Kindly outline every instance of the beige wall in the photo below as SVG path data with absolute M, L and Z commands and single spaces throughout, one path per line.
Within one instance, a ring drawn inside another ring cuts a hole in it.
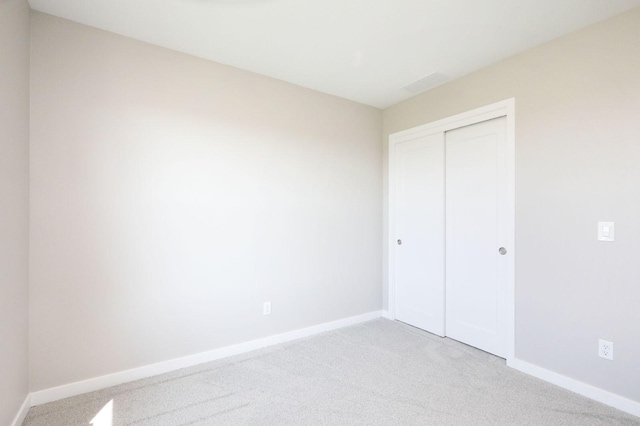
M 377 309 L 387 290 L 380 291 L 380 173 L 381 152 L 378 110 L 37 13 L 32 16 L 33 73 L 32 78 L 31 391 L 42 389 Z M 640 54 L 640 13 L 639 9 L 564 37 L 383 111 L 385 149 L 388 134 L 508 98 L 516 97 L 517 176 L 516 357 L 640 402 L 639 325 L 636 314 L 640 296 L 640 221 L 640 124 Z M 16 272 L 14 299 L 16 304 L 2 305 L 0 336 L 17 340 L 8 359 L 7 375 L 18 384 L 2 387 L 2 415 L 13 415 L 25 394 L 24 329 L 24 243 L 14 234 L 19 250 L 6 254 Z M 1 139 L 2 148 L 18 148 L 1 172 L 12 174 L 3 183 L 17 179 L 12 231 L 26 232 L 24 160 L 26 156 L 22 87 L 12 103 L 1 102 L 1 130 L 18 136 Z M 23 37 L 0 37 L 1 59 L 5 49 L 19 49 L 16 71 L 0 75 L 1 90 L 17 90 L 27 70 Z M 597 221 L 616 221 L 617 241 L 599 244 L 595 239 Z M 596 357 L 598 337 L 615 343 L 615 362 Z M 26 31 L 24 21 L 2 12 L 0 31 Z M 0 7 L 25 16 L 24 2 L 5 0 Z M 260 311 L 264 300 L 273 301 L 273 315 L 264 318 Z
M 32 16 L 31 289 L 31 391 L 38 390 L 381 309 L 381 111 L 237 69 L 220 65 L 35 12 Z M 273 315 L 262 316 L 262 302 L 272 301 Z
M 26 0 L 0 0 L 0 292 L 0 425 L 10 425 L 27 395 L 28 291 L 28 161 L 29 137 L 29 10 Z
M 517 194 L 516 200 L 516 356 L 545 368 L 633 399 L 640 402 L 640 324 L 638 313 L 640 302 L 640 94 L 640 8 L 556 40 L 385 110 L 383 115 L 386 156 L 389 134 L 512 97 L 516 99 Z M 616 241 L 612 243 L 596 242 L 597 221 L 616 221 Z M 598 337 L 614 342 L 615 362 L 608 361 L 597 357 Z

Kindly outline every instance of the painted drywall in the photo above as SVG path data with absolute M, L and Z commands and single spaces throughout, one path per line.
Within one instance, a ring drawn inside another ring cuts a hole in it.
M 637 315 L 640 302 L 640 166 L 640 8 L 558 39 L 387 109 L 383 113 L 385 156 L 389 153 L 387 135 L 512 97 L 516 100 L 516 357 L 548 369 L 640 402 L 640 322 Z M 615 221 L 616 242 L 600 242 L 596 239 L 598 221 Z M 598 358 L 598 338 L 614 342 L 614 362 Z M 385 168 L 385 189 L 388 177 Z
M 31 391 L 35 391 L 381 309 L 382 153 L 380 110 L 35 12 L 32 16 L 31 273 Z M 272 301 L 272 315 L 263 317 L 263 301 Z
M 29 214 L 28 210 L 29 96 L 29 8 L 26 0 L 0 0 L 0 224 L 0 425 L 10 425 L 28 394 L 28 229 Z

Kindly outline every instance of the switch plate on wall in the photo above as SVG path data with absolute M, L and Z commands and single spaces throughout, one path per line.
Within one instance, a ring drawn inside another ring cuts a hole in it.
M 598 241 L 614 241 L 615 234 L 614 229 L 614 222 L 598 222 Z

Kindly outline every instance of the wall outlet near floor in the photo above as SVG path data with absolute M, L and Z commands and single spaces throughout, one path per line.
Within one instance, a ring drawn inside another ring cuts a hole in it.
M 598 353 L 600 357 L 611 360 L 613 360 L 613 343 L 600 339 L 599 340 L 599 349 Z
M 264 302 L 263 307 L 263 315 L 270 315 L 271 313 L 271 303 L 269 300 L 268 302 Z

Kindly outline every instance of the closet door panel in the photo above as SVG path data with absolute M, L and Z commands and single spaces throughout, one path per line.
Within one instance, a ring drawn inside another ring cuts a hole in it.
M 441 336 L 444 335 L 444 165 L 444 134 L 440 133 L 394 144 L 394 180 L 395 236 L 392 246 L 395 256 L 395 313 L 398 320 Z

